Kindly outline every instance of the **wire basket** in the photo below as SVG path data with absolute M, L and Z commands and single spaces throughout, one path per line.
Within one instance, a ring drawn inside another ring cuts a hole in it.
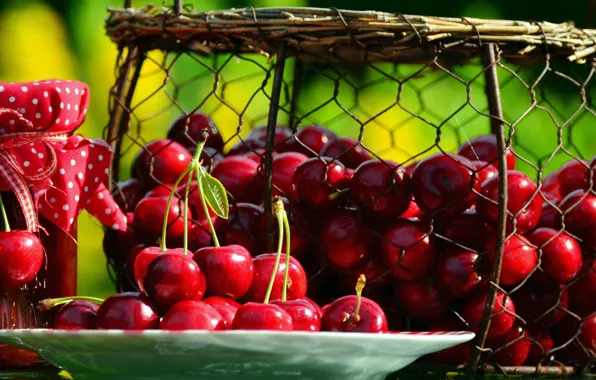
M 292 254 L 301 261 L 309 276 L 309 296 L 322 304 L 351 292 L 359 271 L 368 274 L 367 295 L 384 307 L 392 329 L 417 331 L 471 329 L 478 333 L 474 343 L 424 359 L 422 368 L 565 376 L 594 369 L 594 342 L 586 338 L 596 325 L 596 306 L 589 292 L 596 292 L 596 201 L 589 161 L 596 153 L 596 78 L 596 30 L 577 29 L 573 24 L 416 16 L 378 12 L 309 8 L 252 8 L 197 12 L 177 1 L 172 7 L 131 8 L 129 1 L 123 9 L 110 9 L 106 25 L 109 37 L 119 46 L 115 84 L 111 92 L 110 121 L 104 136 L 114 149 L 110 186 L 128 213 L 151 185 L 168 187 L 157 167 L 160 151 L 146 149 L 148 140 L 169 138 L 193 149 L 192 114 L 213 130 L 203 162 L 226 186 L 230 197 L 230 219 L 215 221 L 222 244 L 242 244 L 254 255 L 271 251 L 276 234 L 270 201 L 275 194 L 285 197 L 292 224 Z M 130 260 L 139 244 L 155 244 L 154 237 L 125 236 L 106 229 L 105 249 L 110 271 L 119 290 L 134 289 L 130 277 Z M 128 178 L 134 156 L 141 150 L 153 157 L 150 172 L 132 175 L 146 178 L 143 187 Z M 196 220 L 191 249 L 212 244 L 204 220 Z M 227 177 L 221 161 L 227 156 L 237 156 L 235 174 Z M 295 166 L 313 156 L 299 178 Z

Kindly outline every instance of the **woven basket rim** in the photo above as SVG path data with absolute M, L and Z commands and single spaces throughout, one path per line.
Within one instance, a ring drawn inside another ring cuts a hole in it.
M 207 54 L 214 52 L 253 52 L 269 55 L 274 54 L 278 45 L 283 43 L 297 54 L 303 53 L 324 56 L 333 51 L 329 56 L 344 58 L 356 54 L 356 60 L 393 61 L 410 61 L 426 56 L 436 56 L 439 50 L 442 54 L 470 57 L 473 51 L 484 43 L 492 42 L 497 44 L 507 57 L 522 59 L 547 55 L 581 63 L 596 61 L 596 29 L 583 29 L 575 27 L 573 22 L 555 23 L 547 22 L 407 15 L 385 12 L 302 7 L 272 8 L 237 8 L 199 12 L 186 9 L 178 16 L 168 7 L 150 5 L 136 8 L 108 8 L 106 31 L 111 40 L 120 46 L 143 44 L 148 48 L 169 49 L 187 49 Z

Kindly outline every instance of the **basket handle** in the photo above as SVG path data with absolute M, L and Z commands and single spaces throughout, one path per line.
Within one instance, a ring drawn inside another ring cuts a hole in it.
M 176 14 L 180 14 L 182 11 L 182 7 L 183 5 L 182 0 L 174 0 L 174 4 L 173 9 L 174 10 Z M 132 6 L 132 0 L 124 0 L 124 8 L 131 8 Z

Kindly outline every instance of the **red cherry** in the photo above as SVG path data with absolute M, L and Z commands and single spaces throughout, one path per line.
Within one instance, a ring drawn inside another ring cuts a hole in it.
M 474 348 L 472 343 L 464 343 L 432 354 L 432 358 L 435 363 L 444 364 L 455 366 L 467 363 L 470 361 Z M 429 331 L 449 332 L 454 331 L 467 331 L 468 329 L 464 322 L 454 316 L 448 315 L 430 323 L 429 327 Z
M 334 213 L 327 217 L 323 223 L 320 236 L 321 249 L 325 254 L 328 261 L 335 266 L 345 270 L 349 270 L 354 268 L 365 262 L 370 255 L 372 250 L 372 236 L 370 232 L 360 227 L 355 214 L 343 211 Z
M 241 245 L 254 255 L 261 251 L 260 236 L 261 238 L 261 220 L 263 217 L 263 209 L 259 206 L 247 203 L 237 203 L 236 206 L 230 205 L 229 218 L 223 222 L 217 231 L 222 244 L 225 245 Z
M 583 315 L 588 315 L 596 311 L 596 297 L 593 296 L 596 294 L 596 261 L 592 258 L 586 258 L 583 262 L 582 268 L 578 276 L 578 280 L 570 286 L 569 291 L 570 303 L 572 310 L 579 312 Z
M 285 209 L 288 215 L 290 226 L 290 249 L 291 255 L 301 260 L 304 255 L 307 254 L 315 240 L 312 235 L 314 229 L 313 225 L 306 215 L 299 210 L 291 209 L 292 206 L 288 203 L 286 198 L 281 198 L 284 202 Z M 261 226 L 260 231 L 262 235 L 261 239 L 262 243 L 267 241 L 265 223 L 265 218 L 263 213 L 261 220 Z M 273 241 L 277 242 L 279 238 L 277 224 L 274 220 L 273 227 Z M 286 237 L 284 234 L 282 246 L 286 247 Z
M 159 327 L 162 330 L 225 330 L 225 325 L 223 318 L 215 309 L 205 302 L 196 300 L 186 300 L 177 303 L 170 307 L 161 320 Z
M 516 235 L 512 235 L 504 242 L 502 261 L 502 267 L 500 279 L 500 283 L 504 285 L 513 285 L 522 282 L 530 275 L 537 265 L 538 259 L 538 255 L 535 248 L 524 238 Z M 496 238 L 493 234 L 487 242 L 486 248 L 491 250 L 488 253 L 488 259 L 492 266 L 495 261 L 495 252 L 494 248 L 496 243 Z
M 161 183 L 174 183 L 178 178 L 186 169 L 192 159 L 191 155 L 185 147 L 174 141 L 166 139 L 154 140 L 146 144 L 137 154 L 133 160 L 131 171 L 131 176 L 145 181 L 149 181 Z
M 521 172 L 508 170 L 507 175 L 507 188 L 508 194 L 507 209 L 510 214 L 507 219 L 507 225 L 508 231 L 512 231 L 513 227 L 513 219 L 512 215 L 515 216 L 516 225 L 515 226 L 517 232 L 526 232 L 535 228 L 539 221 L 543 203 L 542 197 L 536 192 L 537 186 L 528 176 Z M 496 203 L 498 199 L 499 187 L 500 182 L 499 177 L 494 177 L 483 183 L 481 193 L 484 197 L 478 198 L 477 210 L 487 223 L 492 225 L 496 225 L 498 217 L 498 207 Z
M 458 154 L 467 158 L 470 160 L 479 160 L 491 163 L 498 168 L 498 152 L 496 136 L 492 134 L 484 135 L 471 139 L 460 146 Z M 516 162 L 516 158 L 513 151 L 510 147 L 505 153 L 508 170 L 512 170 L 515 169 Z
M 308 159 L 307 155 L 295 152 L 288 152 L 277 155 L 273 160 L 272 173 L 273 194 L 278 196 L 291 197 L 292 195 L 292 187 L 294 172 L 295 170 L 300 164 Z
M 547 175 L 542 181 L 541 194 L 542 192 L 543 196 L 552 200 L 560 201 L 563 197 L 561 192 L 561 188 L 559 180 L 559 171 L 554 171 Z
M 467 210 L 460 214 L 436 222 L 436 234 L 440 236 L 440 242 L 451 248 L 457 248 L 477 251 L 481 251 L 484 246 L 489 228 L 479 214 L 474 210 Z
M 91 329 L 95 329 L 96 325 L 96 318 L 99 305 L 92 302 L 81 300 L 74 300 L 61 307 L 55 318 L 54 325 L 54 329 L 74 330 Z
M 253 276 L 253 260 L 250 253 L 244 247 L 237 245 L 213 247 L 202 248 L 196 251 L 193 258 L 197 263 L 205 275 L 209 294 L 236 299 L 242 297 L 251 287 Z
M 354 315 L 358 300 L 357 296 L 353 295 L 347 295 L 336 300 L 323 312 L 322 323 L 322 331 L 348 332 L 367 333 L 382 333 L 388 331 L 388 327 L 386 317 L 382 309 L 376 302 L 364 297 L 361 298 L 361 305 L 357 315 Z
M 551 327 L 560 321 L 563 317 L 568 306 L 568 293 L 566 288 L 561 287 L 557 284 L 547 284 L 530 281 L 523 285 L 520 289 L 512 294 L 518 314 L 529 324 L 535 324 L 546 327 Z
M 143 197 L 144 198 L 154 198 L 169 197 L 172 190 L 173 186 L 169 184 L 164 185 L 162 184 L 157 184 L 157 185 L 147 192 Z
M 382 219 L 387 219 L 397 217 L 407 211 L 411 200 L 410 179 L 404 168 L 391 161 L 381 161 L 373 159 L 365 162 L 358 166 L 355 171 L 351 183 L 351 191 L 353 196 L 359 204 L 365 206 L 364 210 L 370 217 Z
M 411 280 L 428 274 L 433 264 L 436 254 L 436 246 L 432 236 L 429 235 L 429 228 L 422 223 L 414 220 L 399 219 L 387 229 L 383 236 L 383 240 L 381 243 L 381 250 L 385 261 L 389 268 L 394 268 L 394 275 L 396 279 L 405 280 Z
M 118 266 L 126 260 L 126 255 L 138 242 L 137 234 L 135 233 L 134 222 L 134 213 L 129 212 L 126 213 L 127 223 L 127 227 L 126 231 L 118 230 L 107 230 L 104 235 L 103 246 L 104 251 L 111 261 L 109 262 L 117 263 Z
M 328 157 L 337 158 L 348 168 L 356 168 L 364 162 L 371 159 L 371 155 L 360 143 L 353 139 L 345 137 L 343 138 L 337 138 L 330 141 L 325 145 L 321 151 L 321 155 Z
M 263 165 L 264 167 L 265 157 L 264 159 L 266 152 L 264 149 L 255 149 L 255 150 L 244 153 L 243 156 L 253 161 L 259 165 Z M 273 158 L 277 157 L 278 153 L 276 152 L 272 152 L 272 154 Z
M 203 299 L 202 301 L 208 304 L 220 314 L 222 318 L 225 329 L 230 329 L 235 315 L 237 311 L 240 306 L 240 304 L 235 301 L 228 298 L 225 298 L 214 296 Z
M 413 218 L 422 220 L 425 216 L 424 212 L 421 210 L 414 200 L 411 200 L 409 204 L 408 209 L 400 216 L 403 218 L 407 219 L 411 219 Z
M 246 202 L 259 203 L 263 195 L 263 179 L 258 171 L 259 165 L 253 161 L 239 156 L 228 156 L 221 160 L 213 168 L 211 175 L 218 179 L 232 196 L 236 202 Z
M 299 299 L 286 301 L 277 300 L 271 301 L 271 303 L 279 306 L 289 314 L 291 318 L 294 331 L 320 331 L 321 327 L 321 321 L 322 315 L 320 309 L 311 301 L 303 298 Z
M 533 327 L 529 330 L 530 338 L 535 342 L 532 342 L 529 354 L 527 359 L 527 363 L 532 364 L 538 364 L 541 360 L 546 359 L 546 355 L 555 347 L 554 341 L 548 329 L 543 327 Z
M 588 162 L 581 160 L 572 160 L 563 165 L 559 170 L 558 177 L 558 181 L 560 185 L 560 191 L 563 198 L 572 192 L 579 189 L 584 190 L 588 189 L 588 178 L 586 174 L 588 167 Z
M 238 310 L 232 324 L 232 329 L 237 330 L 274 330 L 291 331 L 293 328 L 291 316 L 282 308 L 278 305 L 249 302 L 241 306 Z
M 582 265 L 582 253 L 581 248 L 577 241 L 567 234 L 550 228 L 540 228 L 527 235 L 528 240 L 534 245 L 542 250 L 541 263 L 541 267 L 543 271 L 560 284 L 564 284 L 570 281 L 576 277 L 580 270 Z
M 474 252 L 459 250 L 455 250 L 450 252 L 446 252 L 439 260 L 437 267 L 437 280 L 446 287 L 451 296 L 457 298 L 463 298 L 469 294 L 481 284 L 481 277 L 476 268 L 478 264 L 478 254 Z
M 136 178 L 130 178 L 121 182 L 116 185 L 116 189 L 112 192 L 112 196 L 120 208 L 124 212 L 129 212 L 133 211 L 138 203 L 145 193 L 146 189 L 146 183 Z
M 332 159 L 323 157 L 322 158 L 314 157 L 303 162 L 295 169 L 293 180 L 293 194 L 294 198 L 313 210 L 322 211 L 331 207 L 335 202 L 329 196 L 342 188 L 348 178 L 348 174 L 342 163 L 332 161 Z
M 447 311 L 449 304 L 436 286 L 430 283 L 419 281 L 411 281 L 407 282 L 396 282 L 394 287 L 395 297 L 398 306 L 411 318 L 421 320 L 432 320 L 444 316 Z
M 251 302 L 262 301 L 265 296 L 273 271 L 277 255 L 277 253 L 266 253 L 258 256 L 253 259 L 254 269 L 254 275 L 251 287 L 245 295 L 244 299 Z M 290 257 L 290 264 L 287 289 L 287 299 L 290 300 L 306 297 L 307 281 L 306 275 L 302 266 L 294 257 Z M 281 299 L 285 267 L 285 254 L 282 254 L 278 269 L 271 294 L 271 299 Z
M 381 259 L 375 257 L 370 259 L 365 263 L 359 266 L 348 273 L 342 273 L 340 279 L 343 288 L 346 292 L 350 292 L 354 287 L 354 285 L 361 274 L 365 275 L 367 283 L 367 287 L 375 289 L 385 288 L 393 283 L 393 277 L 391 274 L 389 269 Z
M 474 191 L 480 191 L 480 184 L 477 177 L 472 172 L 473 167 L 471 162 L 464 157 L 447 153 L 430 156 L 418 163 L 412 175 L 412 192 L 417 203 L 421 209 L 427 213 L 433 213 L 441 212 L 441 216 L 457 214 L 467 209 L 473 204 L 477 197 Z
M 138 256 L 144 249 L 149 247 L 146 244 L 140 243 L 131 248 L 127 254 L 126 259 L 126 275 L 130 282 L 134 286 L 138 288 L 137 282 L 135 279 L 135 275 L 134 268 L 136 260 Z M 146 272 L 146 266 L 148 266 L 148 262 L 144 267 L 144 269 L 139 268 L 142 274 L 143 279 Z M 153 248 L 158 248 L 157 246 Z
M 274 139 L 275 145 L 275 152 L 283 152 L 288 148 L 288 144 L 291 139 L 293 134 L 291 129 L 287 127 L 277 125 L 275 131 Z M 266 144 L 267 133 L 266 126 L 262 126 L 254 129 L 247 135 L 247 139 L 250 139 L 258 142 L 259 147 L 264 148 Z
M 498 176 L 498 168 L 495 166 L 488 163 L 484 161 L 471 161 L 473 169 L 476 171 L 476 176 L 478 180 L 481 185 L 487 180 L 493 177 Z
M 554 200 L 548 200 L 551 202 L 544 202 L 537 227 L 553 228 L 557 228 L 557 220 L 560 215 L 558 208 L 558 203 Z
M 529 354 L 532 343 L 527 332 L 521 327 L 515 326 L 504 335 L 500 337 L 488 340 L 487 339 L 486 346 L 497 352 L 490 356 L 489 360 L 503 366 L 521 366 L 526 360 Z
M 596 226 L 596 196 L 592 193 L 587 193 L 583 190 L 575 190 L 566 196 L 561 202 L 559 206 L 562 213 L 557 219 L 557 226 L 560 227 L 564 221 L 566 231 L 584 240 L 589 237 L 592 229 Z
M 505 300 L 506 295 L 499 291 L 496 296 L 491 315 L 491 322 L 488 333 L 488 338 L 496 338 L 505 335 L 513 326 L 516 319 L 515 315 L 516 309 L 510 296 Z M 463 317 L 471 327 L 471 331 L 478 332 L 483 316 L 488 296 L 487 290 L 483 290 L 466 301 L 463 307 L 462 314 Z
M 580 342 L 588 352 L 596 353 L 596 314 L 594 314 L 589 317 L 583 321 L 578 338 Z
M 337 137 L 332 132 L 325 128 L 317 125 L 313 125 L 300 128 L 295 135 L 294 139 L 290 139 L 287 143 L 283 151 L 293 151 L 301 153 L 310 157 L 314 157 L 315 155 L 319 155 L 324 146 L 330 141 L 334 140 Z
M 200 139 L 199 137 L 201 132 L 206 129 L 209 133 L 209 137 L 206 142 L 206 146 L 220 150 L 224 147 L 224 142 L 213 120 L 208 116 L 200 112 L 194 112 L 187 116 L 183 114 L 176 119 L 172 124 L 169 129 L 167 137 L 179 143 L 187 148 L 195 148 Z
M 176 303 L 187 300 L 200 300 L 206 289 L 206 282 L 204 274 L 196 263 L 189 256 L 172 253 L 163 253 L 157 257 L 149 264 L 143 284 L 146 293 L 161 309 L 166 310 Z
M 98 329 L 111 329 L 134 330 L 156 329 L 159 325 L 159 316 L 156 308 L 150 299 L 143 295 L 135 292 L 126 292 L 113 295 L 104 300 L 97 311 L 96 324 Z
M 151 262 L 160 255 L 164 253 L 160 247 L 153 247 L 147 247 L 138 252 L 135 257 L 133 263 L 133 267 L 134 277 L 136 284 L 141 291 L 145 290 L 143 286 L 148 267 Z M 167 253 L 184 255 L 184 250 L 181 248 L 177 248 L 175 249 L 167 249 L 166 251 Z
M 160 198 L 144 198 L 138 203 L 134 213 L 134 227 L 140 231 L 144 231 L 153 237 L 157 237 L 161 235 L 165 216 L 167 211 L 167 237 L 174 239 L 183 239 L 184 223 L 183 214 L 184 202 L 177 197 L 173 197 L 169 210 L 168 209 L 168 197 L 162 197 Z M 191 210 L 189 208 L 188 217 L 189 220 L 193 218 Z
M 45 253 L 41 242 L 35 234 L 24 230 L 13 230 L 8 232 L 0 231 L 0 286 L 6 290 L 11 289 L 17 289 L 33 280 L 40 271 L 44 258 Z

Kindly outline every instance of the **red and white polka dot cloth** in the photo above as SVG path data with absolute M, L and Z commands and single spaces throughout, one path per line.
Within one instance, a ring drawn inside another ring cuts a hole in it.
M 84 83 L 73 81 L 47 80 L 24 83 L 0 83 L 0 111 L 0 139 L 0 190 L 11 190 L 20 196 L 14 182 L 5 172 L 10 171 L 25 181 L 33 196 L 33 208 L 61 228 L 68 231 L 82 209 L 86 209 L 104 225 L 121 230 L 126 230 L 126 218 L 104 185 L 112 155 L 109 145 L 100 139 L 88 139 L 78 135 L 70 136 L 84 121 L 89 102 L 89 89 Z M 27 201 L 19 201 L 26 214 Z

